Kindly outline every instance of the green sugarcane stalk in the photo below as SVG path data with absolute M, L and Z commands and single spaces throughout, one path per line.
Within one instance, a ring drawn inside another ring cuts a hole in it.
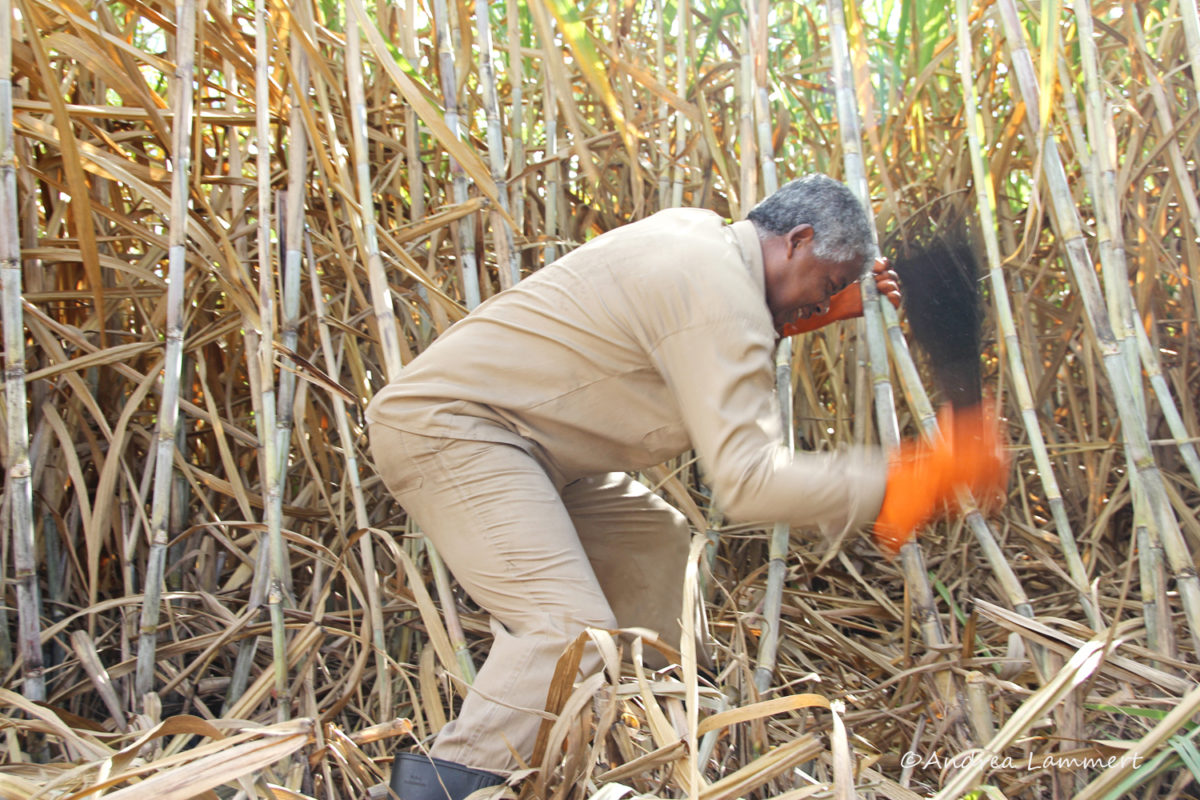
M 46 699 L 40 620 L 41 610 L 32 509 L 31 465 L 29 458 L 28 418 L 25 381 L 25 337 L 22 307 L 22 271 L 13 118 L 12 56 L 13 36 L 13 8 L 6 0 L 0 8 L 0 292 L 3 314 L 7 448 L 7 469 L 14 575 L 18 616 L 18 648 L 22 661 L 22 694 L 31 700 L 40 702 Z
M 1156 546 L 1160 543 L 1178 588 L 1193 644 L 1200 650 L 1200 584 L 1168 496 L 1165 485 L 1150 448 L 1144 416 L 1137 413 L 1133 390 L 1112 330 L 1112 326 L 1086 244 L 1056 141 L 1053 137 L 1047 137 L 1042 154 L 1043 176 L 1053 201 L 1052 221 L 1065 247 L 1069 265 L 1090 323 L 1089 327 L 1113 392 L 1128 450 L 1127 457 L 1142 482 L 1147 502 L 1150 540 Z M 1026 122 L 1035 133 L 1042 128 L 1038 113 L 1040 94 L 1014 0 L 998 0 L 1017 83 L 1028 113 Z
M 194 0 L 183 0 L 177 8 L 172 137 L 171 214 L 169 225 L 167 317 L 163 385 L 155 437 L 155 467 L 150 524 L 151 542 L 147 560 L 135 675 L 135 693 L 140 696 L 153 692 L 157 632 L 167 545 L 167 527 L 171 494 L 175 436 L 178 420 L 181 368 L 184 335 L 183 320 L 187 238 L 186 225 L 189 213 L 190 136 L 194 94 L 193 82 L 196 15 Z

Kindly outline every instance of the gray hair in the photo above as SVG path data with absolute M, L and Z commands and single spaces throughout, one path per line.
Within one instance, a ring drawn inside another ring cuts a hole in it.
M 845 184 L 822 174 L 814 173 L 787 183 L 752 209 L 746 217 L 755 224 L 760 236 L 786 234 L 796 226 L 806 222 L 814 228 L 813 251 L 817 257 L 834 262 L 860 261 L 865 269 L 875 254 L 871 223 L 863 206 Z

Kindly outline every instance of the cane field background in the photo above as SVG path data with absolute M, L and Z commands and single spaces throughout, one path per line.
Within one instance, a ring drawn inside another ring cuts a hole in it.
M 971 0 L 790 3 L 759 0 L 344 0 L 3 0 L 0 18 L 0 296 L 4 341 L 2 601 L 0 615 L 0 796 L 7 798 L 359 798 L 381 795 L 393 751 L 423 743 L 450 717 L 488 647 L 487 624 L 377 479 L 366 445 L 362 406 L 390 377 L 470 308 L 596 234 L 671 206 L 703 206 L 735 220 L 782 182 L 813 170 L 843 178 L 871 206 L 884 255 L 911 232 L 970 219 L 987 310 L 982 368 L 1013 459 L 1008 496 L 1000 509 L 966 511 L 929 527 L 892 562 L 860 530 L 829 543 L 812 531 L 725 524 L 689 455 L 643 474 L 696 526 L 684 625 L 706 624 L 717 669 L 699 675 L 691 647 L 660 673 L 643 667 L 644 642 L 593 631 L 610 668 L 573 685 L 570 649 L 559 666 L 537 751 L 510 791 L 524 798 L 1197 798 L 1200 439 L 1200 21 L 1195 0 Z M 939 398 L 897 312 L 866 290 L 866 317 L 798 337 L 780 347 L 780 387 L 798 450 L 936 436 Z

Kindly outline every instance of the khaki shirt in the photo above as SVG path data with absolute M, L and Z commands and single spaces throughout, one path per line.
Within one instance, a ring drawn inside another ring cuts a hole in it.
M 482 305 L 443 334 L 373 398 L 366 412 L 369 422 L 429 436 L 492 441 L 520 446 L 535 455 L 559 483 L 598 473 L 645 469 L 694 448 L 719 506 L 732 520 L 775 521 L 832 529 L 869 522 L 879 513 L 886 480 L 886 461 L 876 452 L 789 454 L 782 445 L 781 417 L 774 387 L 775 330 L 766 302 L 761 246 L 754 225 L 749 220 L 727 225 L 714 212 L 675 208 L 601 235 Z

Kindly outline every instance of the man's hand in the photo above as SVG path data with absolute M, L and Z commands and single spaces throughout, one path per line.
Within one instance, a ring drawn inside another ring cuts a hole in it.
M 893 308 L 899 309 L 902 297 L 897 273 L 892 270 L 888 258 L 880 257 L 875 260 L 872 270 L 878 292 L 880 296 L 892 304 Z M 860 292 L 859 308 L 857 316 L 862 313 Z
M 814 330 L 836 321 L 858 317 L 863 314 L 861 290 L 860 285 L 856 282 L 831 296 L 827 313 L 795 320 L 783 326 L 781 333 L 784 337 Z M 898 276 L 890 267 L 888 259 L 880 257 L 875 260 L 872 271 L 879 294 L 896 308 L 900 307 L 901 295 Z

